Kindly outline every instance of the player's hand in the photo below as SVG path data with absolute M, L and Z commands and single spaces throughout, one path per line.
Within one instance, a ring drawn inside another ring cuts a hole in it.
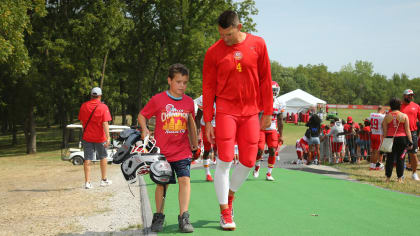
M 271 123 L 272 116 L 270 115 L 263 115 L 260 121 L 260 126 L 262 131 L 263 130 L 269 127 Z
M 144 140 L 146 136 L 150 135 L 150 131 L 146 128 L 144 129 L 142 129 L 141 134 L 142 140 Z
M 215 144 L 215 138 L 214 129 L 211 123 L 212 122 L 205 122 L 205 128 L 207 140 L 212 144 Z

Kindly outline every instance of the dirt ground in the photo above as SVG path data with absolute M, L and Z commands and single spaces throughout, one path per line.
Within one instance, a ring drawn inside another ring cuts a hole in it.
M 99 163 L 92 165 L 92 182 L 95 188 L 87 191 L 83 187 L 84 181 L 83 166 L 74 166 L 69 162 L 58 160 L 59 153 L 53 152 L 40 155 L 28 155 L 16 157 L 0 157 L 0 235 L 56 235 L 62 233 L 72 233 L 83 232 L 83 228 L 78 219 L 82 217 L 87 217 L 109 211 L 109 204 L 102 204 L 115 195 L 115 187 L 99 187 L 100 175 Z M 108 178 L 121 175 L 119 165 L 108 165 Z

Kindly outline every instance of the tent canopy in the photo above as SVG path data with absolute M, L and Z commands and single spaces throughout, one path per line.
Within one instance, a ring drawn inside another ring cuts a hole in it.
M 290 113 L 296 113 L 308 108 L 315 107 L 319 104 L 326 104 L 326 101 L 320 99 L 300 89 L 295 90 L 280 96 L 277 99 L 284 102 L 286 105 L 285 113 L 289 112 Z

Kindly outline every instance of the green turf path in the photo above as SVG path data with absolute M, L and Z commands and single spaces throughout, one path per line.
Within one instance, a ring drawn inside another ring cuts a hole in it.
M 420 231 L 417 227 L 420 223 L 420 198 L 418 197 L 385 190 L 366 184 L 337 179 L 326 176 L 299 171 L 276 169 L 272 172 L 277 181 L 269 182 L 264 179 L 266 170 L 262 169 L 259 179 L 255 179 L 250 175 L 239 191 L 234 202 L 236 230 L 232 232 L 222 231 L 219 226 L 219 209 L 213 183 L 204 182 L 204 170 L 191 170 L 191 194 L 190 209 L 191 221 L 195 229 L 193 235 L 259 235 L 263 236 L 272 235 L 369 235 L 420 235 Z M 178 203 L 178 185 L 171 185 L 168 191 L 165 207 L 166 220 L 164 231 L 158 235 L 178 233 L 177 216 L 179 210 Z M 155 212 L 154 197 L 155 184 L 146 176 L 147 187 L 153 210 Z

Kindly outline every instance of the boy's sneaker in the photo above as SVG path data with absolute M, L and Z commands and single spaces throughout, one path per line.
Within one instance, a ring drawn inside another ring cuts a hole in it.
M 228 208 L 225 209 L 221 211 L 221 215 L 220 224 L 222 229 L 225 230 L 229 230 L 231 231 L 236 229 L 236 225 L 233 220 L 231 213 L 231 210 Z
M 179 230 L 184 233 L 190 233 L 194 231 L 194 229 L 190 222 L 189 218 L 189 214 L 188 211 L 184 212 L 181 217 L 178 214 L 178 220 Z
M 151 231 L 156 232 L 161 232 L 163 229 L 163 227 L 165 216 L 163 213 L 154 213 L 153 216 L 151 228 Z
M 213 179 L 211 175 L 206 175 L 206 181 L 209 182 L 213 182 Z
M 418 181 L 420 180 L 417 174 L 418 173 L 413 173 L 412 176 L 413 180 Z
M 112 184 L 112 181 L 107 179 L 103 180 L 101 180 L 100 186 L 105 187 L 103 186 L 108 186 Z
M 90 182 L 86 182 L 85 185 L 85 189 L 92 189 L 93 187 Z
M 266 178 L 267 181 L 274 181 L 275 180 L 271 174 L 267 173 Z
M 253 176 L 254 178 L 258 178 L 259 176 L 259 171 L 254 170 L 253 172 Z

